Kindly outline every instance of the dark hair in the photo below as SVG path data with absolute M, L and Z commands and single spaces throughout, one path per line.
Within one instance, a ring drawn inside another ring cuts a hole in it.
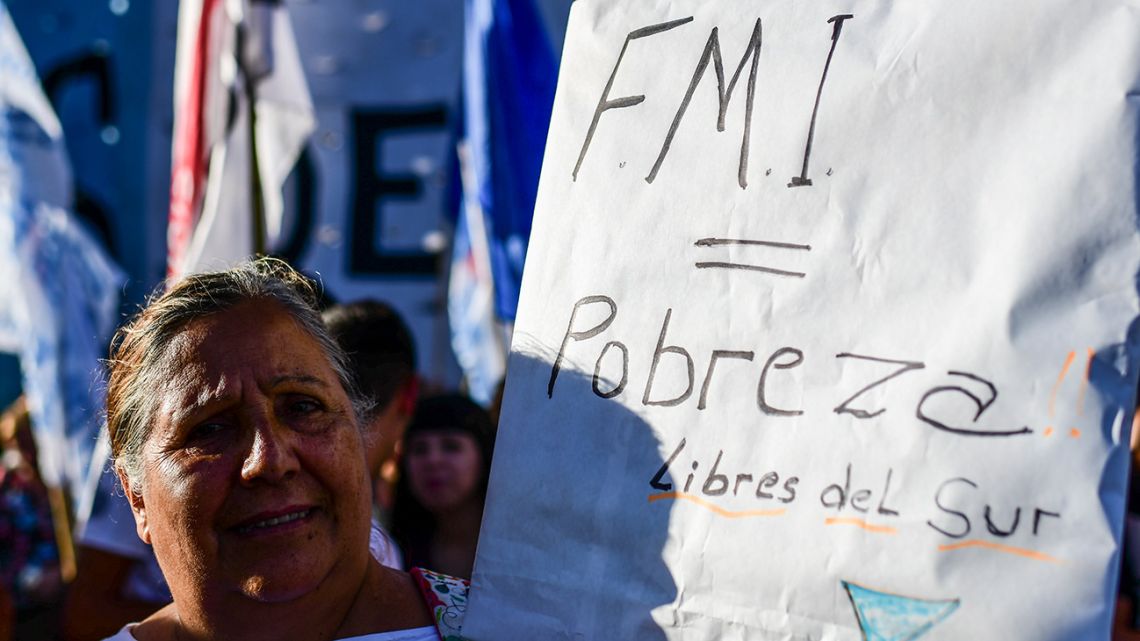
M 465 395 L 459 394 L 446 394 L 427 398 L 417 405 L 412 419 L 405 433 L 405 442 L 419 432 L 437 430 L 458 431 L 470 434 L 475 440 L 479 448 L 485 467 L 489 469 L 493 453 L 496 431 L 495 425 L 488 412 Z
M 386 303 L 374 300 L 363 300 L 345 304 L 335 305 L 324 312 L 323 317 L 329 332 L 348 356 L 350 366 L 359 389 L 371 398 L 377 411 L 388 405 L 402 386 L 412 379 L 416 370 L 416 358 L 414 341 L 407 325 L 395 309 Z
M 371 405 L 355 387 L 344 353 L 329 335 L 317 310 L 318 285 L 279 259 L 262 258 L 240 264 L 227 271 L 191 275 L 174 284 L 168 291 L 154 296 L 144 309 L 115 334 L 108 363 L 107 424 L 115 464 L 131 480 L 132 491 L 141 491 L 140 453 L 153 425 L 159 401 L 156 393 L 168 375 L 168 353 L 171 340 L 192 321 L 227 310 L 247 301 L 270 301 L 275 303 L 315 340 L 327 358 L 352 404 L 358 419 L 371 411 Z
M 471 435 L 475 440 L 482 457 L 483 469 L 478 491 L 485 497 L 494 447 L 496 428 L 487 411 L 464 395 L 448 394 L 424 399 L 417 406 L 413 417 L 404 437 L 405 444 L 418 433 L 430 431 L 458 431 Z M 400 458 L 398 479 L 395 490 L 391 524 L 391 533 L 403 550 L 411 566 L 426 561 L 426 548 L 436 528 L 434 516 L 412 495 L 407 472 L 405 451 Z

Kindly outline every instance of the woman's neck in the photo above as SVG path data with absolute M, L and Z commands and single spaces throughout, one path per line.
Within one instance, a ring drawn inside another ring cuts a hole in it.
M 470 578 L 479 534 L 483 510 L 483 502 L 481 498 L 469 501 L 445 514 L 437 515 L 436 526 L 431 543 L 431 569 L 457 577 Z
M 260 639 L 300 639 L 329 640 L 341 637 L 339 630 L 346 621 L 368 585 L 367 576 L 362 576 L 356 581 L 343 581 L 344 577 L 329 576 L 331 580 L 313 592 L 287 602 L 265 603 L 239 593 L 205 595 L 199 600 L 175 593 L 175 601 L 135 628 L 132 632 L 139 641 L 188 641 Z
M 437 542 L 446 543 L 454 543 L 477 540 L 483 512 L 483 503 L 482 499 L 468 501 L 444 514 L 437 516 L 435 520 L 436 525 L 434 538 Z

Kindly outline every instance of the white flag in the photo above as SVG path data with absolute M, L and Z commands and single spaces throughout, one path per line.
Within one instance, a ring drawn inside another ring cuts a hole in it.
M 175 132 L 168 237 L 168 272 L 173 277 L 226 265 L 247 257 L 255 250 L 254 166 L 257 172 L 267 245 L 271 246 L 280 234 L 283 206 L 281 187 L 315 125 L 313 109 L 286 7 L 279 2 L 247 0 L 184 0 L 181 6 L 175 78 Z

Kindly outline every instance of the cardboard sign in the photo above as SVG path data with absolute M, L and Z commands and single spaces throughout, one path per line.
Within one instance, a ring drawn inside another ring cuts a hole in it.
M 471 639 L 1105 639 L 1115 598 L 1138 344 L 1128 331 L 1138 316 L 1136 174 L 1140 17 L 1123 2 L 740 2 L 579 0 L 572 9 L 508 374 L 504 406 L 465 633 Z

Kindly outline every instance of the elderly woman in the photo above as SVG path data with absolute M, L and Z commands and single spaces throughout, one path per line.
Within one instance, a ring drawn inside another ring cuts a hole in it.
M 113 640 L 355 639 L 361 641 L 426 641 L 439 638 L 418 588 L 410 575 L 382 567 L 369 556 L 370 488 L 358 420 L 365 408 L 346 368 L 345 357 L 326 332 L 316 308 L 316 291 L 308 280 L 278 260 L 262 259 L 225 272 L 189 277 L 158 298 L 118 334 L 109 365 L 107 420 L 117 472 L 133 509 L 138 535 L 152 546 L 173 595 L 173 603 L 138 624 L 128 625 Z

